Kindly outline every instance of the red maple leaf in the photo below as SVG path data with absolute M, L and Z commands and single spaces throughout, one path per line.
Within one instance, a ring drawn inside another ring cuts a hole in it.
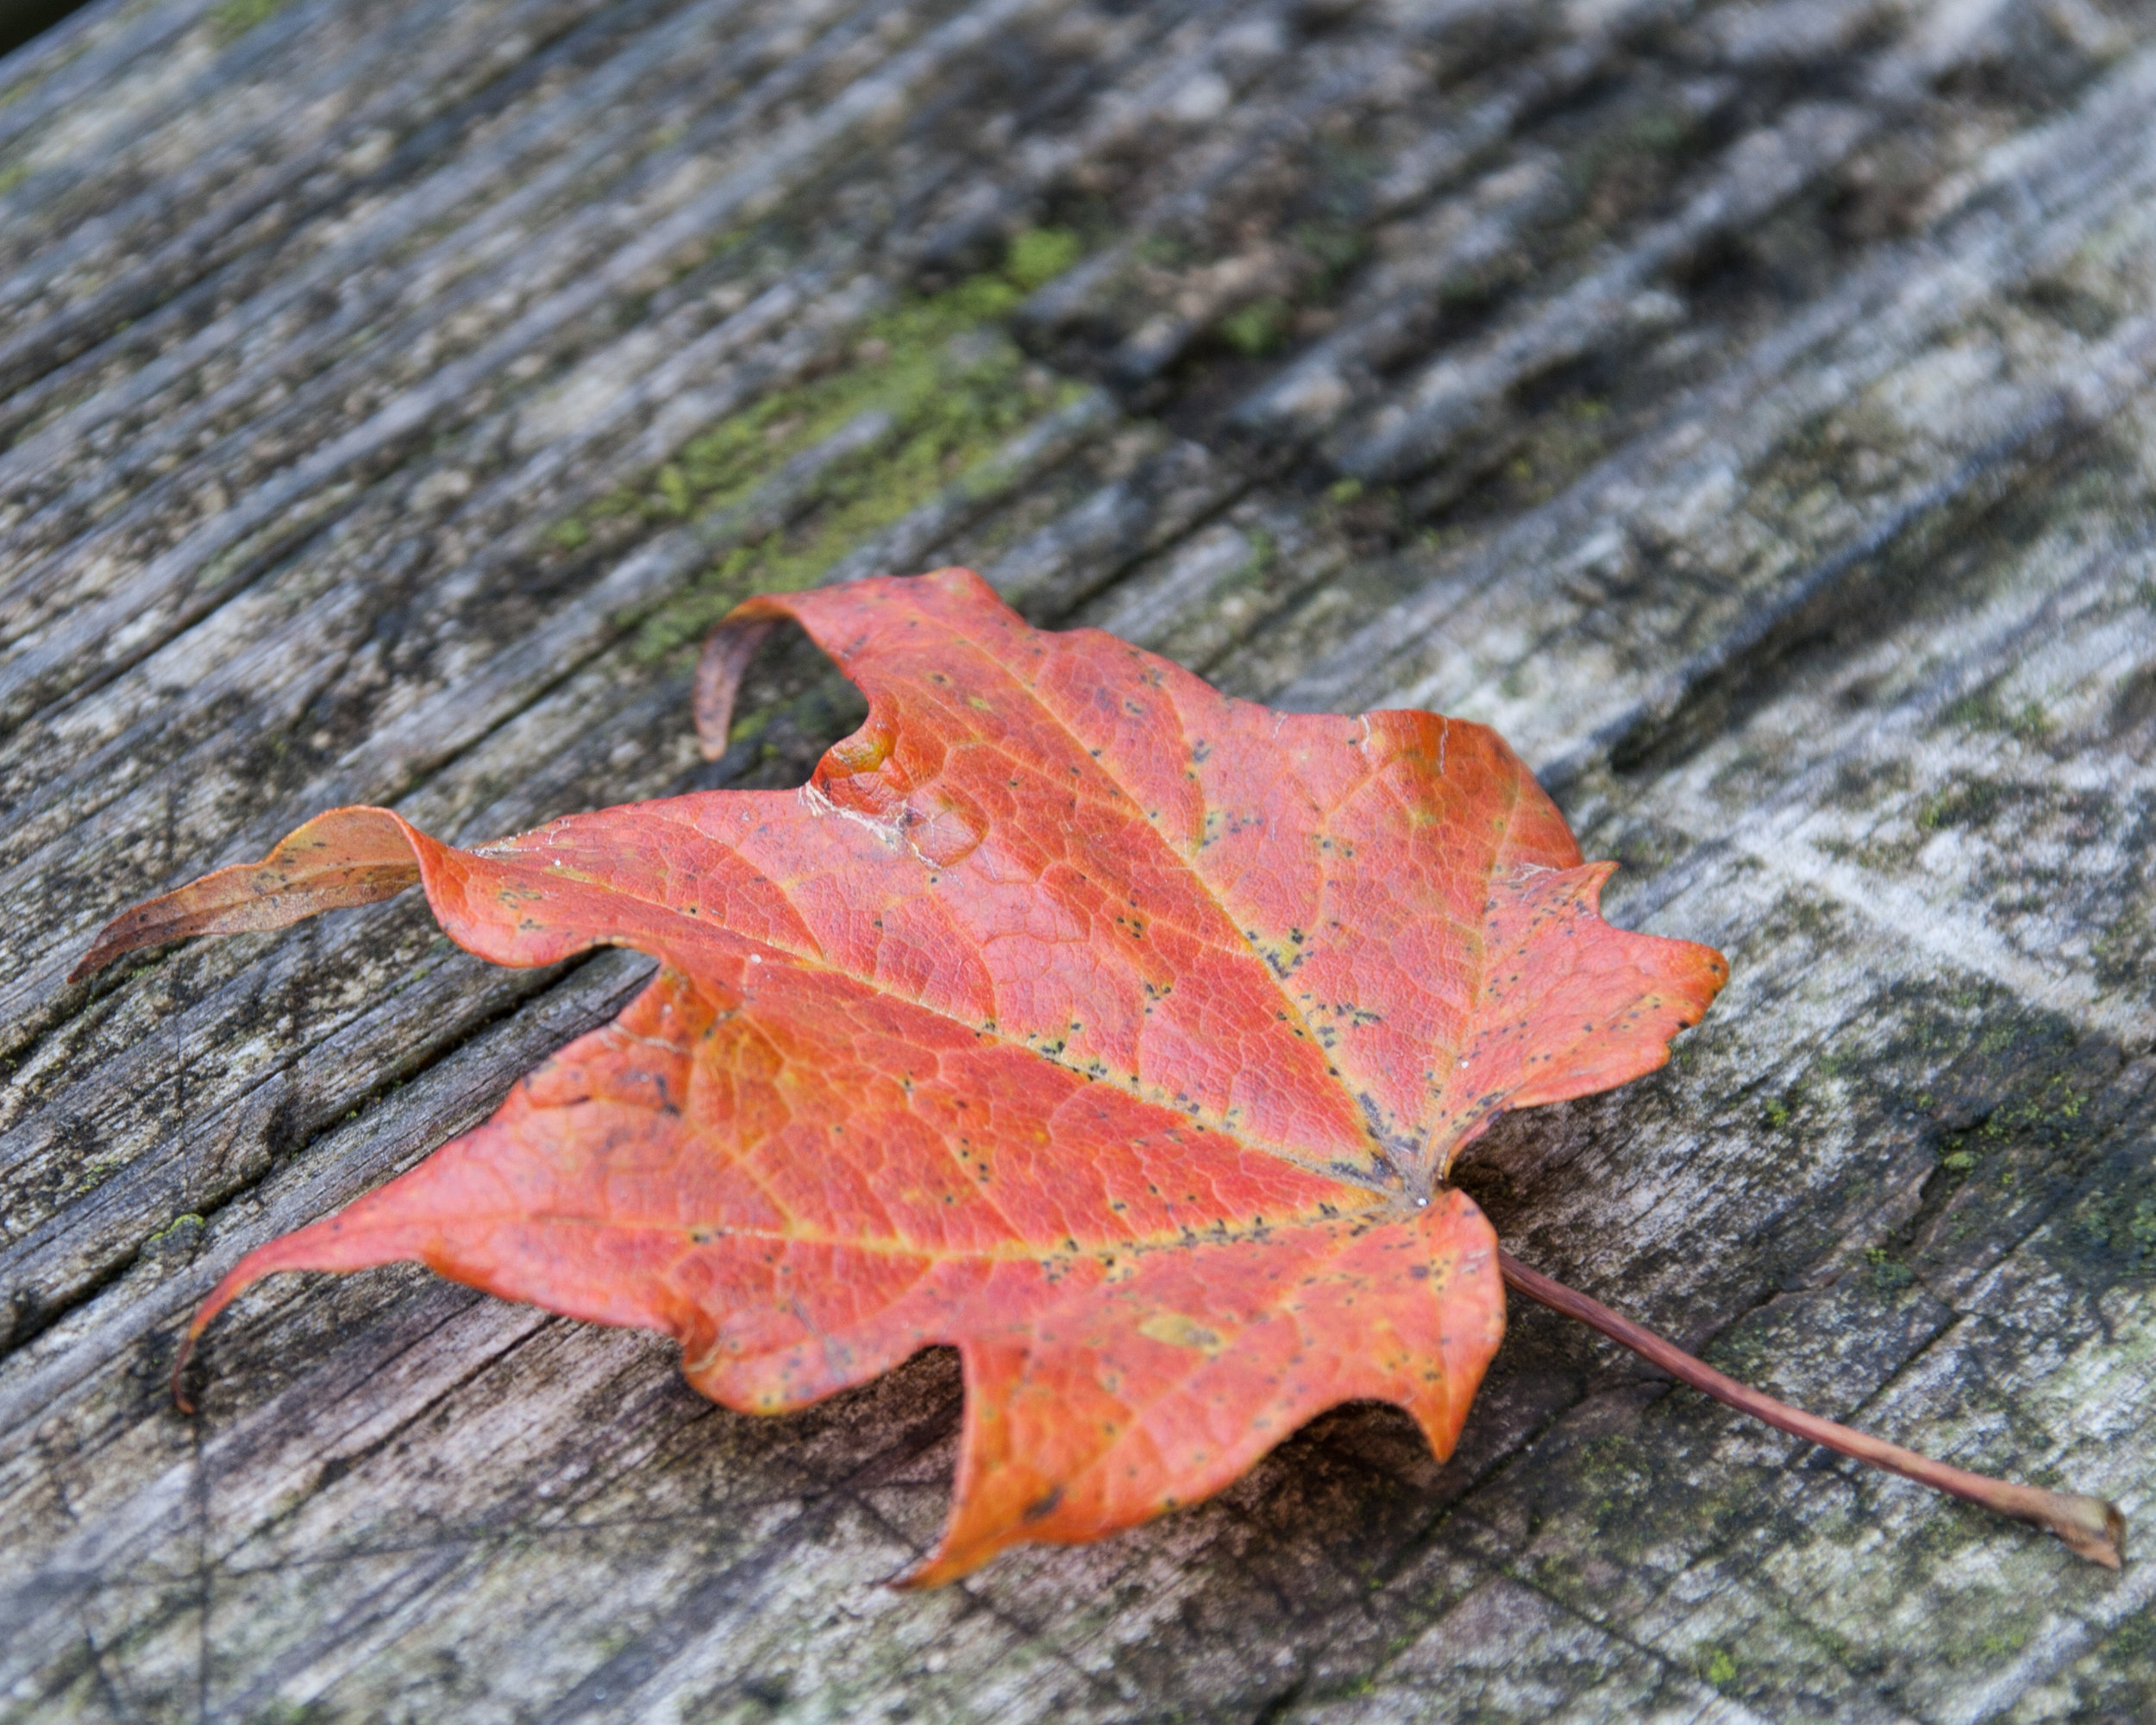
M 693 1386 L 728 1407 L 774 1413 L 857 1385 L 932 1344 L 960 1350 L 967 1395 L 956 1499 L 943 1542 L 912 1578 L 949 1580 L 1015 1541 L 1088 1540 L 1217 1491 L 1318 1411 L 1357 1397 L 1399 1403 L 1446 1456 L 1504 1327 L 1500 1254 L 1490 1225 L 1445 1176 L 1457 1151 L 1507 1108 L 1597 1092 L 1663 1064 L 1670 1035 L 1699 1019 L 1727 974 L 1709 948 L 1612 929 L 1595 909 L 1610 864 L 1585 864 L 1558 812 L 1494 732 L 1423 712 L 1293 716 L 1227 698 L 1176 666 L 1097 631 L 1037 632 L 968 570 L 749 601 L 714 637 L 699 677 L 699 725 L 723 745 L 737 672 L 771 623 L 796 620 L 868 696 L 869 717 L 798 790 L 708 792 L 586 814 L 468 851 L 443 845 L 383 808 L 334 810 L 297 830 L 262 863 L 226 869 L 116 919 L 76 973 L 152 941 L 279 925 L 420 884 L 449 935 L 497 963 L 540 966 L 604 943 L 654 954 L 660 973 L 613 1025 L 576 1041 L 521 1082 L 492 1119 L 345 1211 L 250 1252 L 218 1283 L 189 1334 L 265 1273 L 422 1261 L 448 1277 L 580 1318 L 669 1333 Z

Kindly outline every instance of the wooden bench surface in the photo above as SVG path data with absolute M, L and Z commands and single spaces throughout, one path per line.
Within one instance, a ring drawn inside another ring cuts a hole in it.
M 2104 0 L 102 0 L 0 66 L 0 1718 L 26 1721 L 2146 1721 L 2156 1707 L 2156 1563 L 2104 1573 L 2046 1540 L 1756 1427 L 1532 1308 L 1515 1321 L 1456 1457 L 1437 1466 L 1398 1412 L 1357 1404 L 1321 1417 L 1221 1497 L 1090 1548 L 1024 1550 L 940 1592 L 887 1589 L 941 1525 L 962 1393 L 945 1352 L 798 1416 L 736 1415 L 688 1391 L 667 1343 L 500 1303 L 411 1268 L 264 1284 L 210 1333 L 185 1418 L 166 1382 L 186 1314 L 240 1251 L 361 1193 L 485 1114 L 519 1071 L 613 1010 L 648 967 L 623 952 L 541 973 L 494 970 L 448 945 L 412 896 L 285 932 L 166 948 L 78 986 L 63 979 L 104 919 L 343 801 L 379 801 L 461 841 L 674 788 L 796 782 L 858 704 L 800 643 L 760 662 L 728 757 L 698 764 L 686 686 L 701 630 L 759 588 L 968 562 L 1039 624 L 1097 623 L 1285 707 L 1427 706 L 1500 726 L 1619 875 L 1612 919 L 1721 945 L 1735 981 L 1666 1070 L 1605 1097 L 1509 1118 L 1461 1172 L 1513 1250 L 1774 1392 L 1965 1465 L 2151 1506 L 2156 1465 L 2156 9 Z

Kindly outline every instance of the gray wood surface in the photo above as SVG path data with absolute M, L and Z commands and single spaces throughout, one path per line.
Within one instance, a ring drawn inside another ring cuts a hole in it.
M 2107 1575 L 2043 1539 L 1755 1428 L 1540 1313 L 1523 1311 L 1449 1465 L 1389 1408 L 1336 1410 L 1218 1499 L 1089 1549 L 1025 1551 L 931 1595 L 884 1587 L 936 1534 L 961 1392 L 941 1353 L 802 1415 L 758 1421 L 702 1403 L 658 1339 L 556 1320 L 404 1270 L 266 1283 L 212 1332 L 185 1419 L 165 1384 L 185 1314 L 241 1251 L 368 1189 L 484 1113 L 522 1069 L 611 1011 L 644 972 L 633 954 L 507 974 L 454 950 L 405 900 L 267 936 L 178 946 L 75 987 L 64 975 L 105 918 L 344 800 L 379 800 L 464 841 L 685 786 L 788 783 L 852 721 L 853 697 L 798 643 L 759 666 L 728 758 L 699 767 L 687 724 L 687 659 L 704 625 L 757 587 L 968 561 L 1041 624 L 1100 623 L 1248 695 L 1305 709 L 1422 705 L 1500 725 L 1620 874 L 1613 919 L 1722 945 L 1735 981 L 1667 1070 L 1606 1097 L 1507 1120 L 1462 1170 L 1514 1250 L 1777 1393 L 1968 1465 L 2109 1494 L 2147 1521 L 2156 1451 L 2156 10 L 2123 0 L 102 0 L 0 67 L 0 1664 L 8 1721 L 2156 1720 L 2156 1562 Z

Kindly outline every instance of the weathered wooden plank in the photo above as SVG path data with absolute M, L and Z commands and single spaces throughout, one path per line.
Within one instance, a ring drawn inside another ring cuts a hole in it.
M 1084 1552 L 1024 1552 L 937 1596 L 886 1591 L 941 1520 L 960 1386 L 940 1354 L 801 1416 L 758 1422 L 700 1403 L 655 1341 L 567 1324 L 399 1271 L 258 1289 L 210 1337 L 191 1422 L 163 1394 L 178 1325 L 238 1252 L 407 1166 L 634 982 L 639 961 L 608 954 L 555 975 L 494 973 L 442 945 L 414 906 L 170 952 L 85 988 L 60 980 L 94 925 L 141 892 L 248 853 L 324 802 L 379 799 L 455 837 L 692 784 L 786 783 L 856 709 L 799 646 L 755 671 L 729 758 L 699 767 L 686 725 L 686 644 L 743 591 L 954 559 L 975 563 L 1038 621 L 1104 624 L 1256 696 L 1310 707 L 1412 700 L 1499 723 L 1559 788 L 1590 850 L 1623 859 L 1614 915 L 1723 944 L 1737 980 L 1669 1070 L 1616 1095 L 1505 1122 L 1461 1176 L 1521 1252 L 1784 1395 L 1982 1467 L 2071 1479 L 2147 1509 L 2152 1185 L 2150 405 L 2155 18 L 2129 4 L 1077 5 L 526 0 L 204 8 L 107 4 L 0 68 L 0 1258 L 10 1302 L 0 1363 L 0 1716 L 2021 1719 L 2133 1716 L 2152 1703 L 2150 1582 L 2071 1568 L 2054 1547 L 1748 1428 L 1533 1313 L 1520 1317 L 1456 1458 L 1438 1468 L 1386 1409 L 1330 1414 L 1215 1502 Z

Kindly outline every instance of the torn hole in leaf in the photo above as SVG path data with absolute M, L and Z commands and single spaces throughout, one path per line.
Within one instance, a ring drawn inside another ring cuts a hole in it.
M 693 778 L 694 788 L 795 788 L 807 782 L 823 754 L 861 729 L 868 715 L 866 698 L 794 621 L 777 618 L 719 627 L 708 637 L 699 664 L 693 697 L 695 725 L 706 764 Z

